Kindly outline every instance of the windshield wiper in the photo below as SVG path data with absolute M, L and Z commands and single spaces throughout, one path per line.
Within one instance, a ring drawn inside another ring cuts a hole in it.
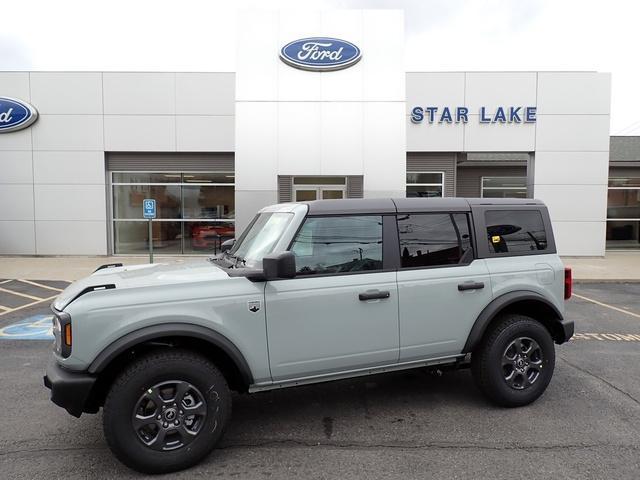
M 241 263 L 243 267 L 244 266 L 246 265 L 246 260 L 243 258 L 239 256 L 234 255 L 230 255 L 231 257 L 235 259 L 235 261 L 234 268 L 238 268 L 238 264 Z
M 228 253 L 228 250 L 218 255 L 214 256 L 208 258 L 208 261 L 212 263 L 220 264 L 226 268 L 234 268 L 238 261 L 237 257 Z
M 238 268 L 238 264 L 242 263 L 242 266 L 246 265 L 246 260 L 243 258 L 239 256 L 229 253 L 229 251 L 224 251 L 226 252 L 223 252 L 221 257 L 219 257 L 219 258 L 224 260 L 229 263 L 231 268 Z

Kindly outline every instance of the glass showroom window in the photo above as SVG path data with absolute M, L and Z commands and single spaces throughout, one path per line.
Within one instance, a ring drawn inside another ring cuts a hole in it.
M 235 237 L 234 172 L 112 172 L 112 206 L 114 254 L 134 254 L 145 253 L 148 249 L 148 226 L 142 215 L 142 203 L 145 198 L 156 199 L 157 217 L 154 221 L 152 233 L 154 249 L 157 253 L 177 254 L 218 253 L 222 242 Z
M 406 195 L 408 198 L 415 197 L 443 197 L 444 185 L 444 172 L 407 172 L 406 177 Z
M 607 216 L 606 243 L 607 248 L 640 248 L 640 177 L 609 177 Z
M 481 196 L 484 198 L 527 198 L 527 194 L 526 177 L 508 177 L 482 177 L 481 182 Z

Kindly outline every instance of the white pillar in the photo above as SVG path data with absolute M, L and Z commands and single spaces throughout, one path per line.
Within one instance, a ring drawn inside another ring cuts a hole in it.
M 236 89 L 236 223 L 238 232 L 244 228 L 257 209 L 277 201 L 277 175 L 364 175 L 364 195 L 368 197 L 383 196 L 404 196 L 406 151 L 404 45 L 404 20 L 402 11 L 384 10 L 334 10 L 330 11 L 249 11 L 241 14 L 238 27 Z M 317 36 L 333 37 L 351 42 L 361 49 L 362 59 L 353 66 L 339 71 L 315 72 L 293 68 L 280 60 L 279 51 L 286 44 L 294 40 Z

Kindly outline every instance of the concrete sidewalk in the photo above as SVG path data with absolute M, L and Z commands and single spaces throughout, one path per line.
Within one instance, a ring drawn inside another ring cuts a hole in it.
M 0 258 L 0 279 L 16 279 L 37 280 L 37 279 L 74 281 L 89 275 L 100 265 L 112 263 L 121 263 L 125 265 L 144 264 L 149 262 L 149 256 L 128 256 L 124 257 L 116 256 L 49 257 L 43 256 L 5 256 Z M 178 257 L 154 255 L 154 263 L 172 263 L 201 262 L 206 260 L 207 256 L 186 256 Z
M 88 275 L 94 271 L 100 265 L 108 263 L 122 263 L 126 265 L 148 263 L 148 256 L 133 256 L 120 257 L 116 256 L 76 257 L 36 257 L 6 256 L 0 258 L 0 279 L 55 280 L 73 281 Z M 563 257 L 564 263 L 572 268 L 574 280 L 580 282 L 640 282 L 640 251 L 634 252 L 608 252 L 605 258 L 595 257 Z M 205 261 L 206 256 L 156 256 L 154 260 L 158 263 L 180 263 Z
M 573 276 L 575 281 L 586 283 L 607 282 L 640 282 L 640 251 L 614 251 L 607 252 L 605 257 L 562 257 L 564 264 L 572 268 Z

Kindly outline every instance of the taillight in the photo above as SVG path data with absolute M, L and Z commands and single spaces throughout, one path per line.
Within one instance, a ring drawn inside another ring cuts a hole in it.
M 572 294 L 572 271 L 570 267 L 565 267 L 564 274 L 564 299 L 566 300 L 570 298 Z

